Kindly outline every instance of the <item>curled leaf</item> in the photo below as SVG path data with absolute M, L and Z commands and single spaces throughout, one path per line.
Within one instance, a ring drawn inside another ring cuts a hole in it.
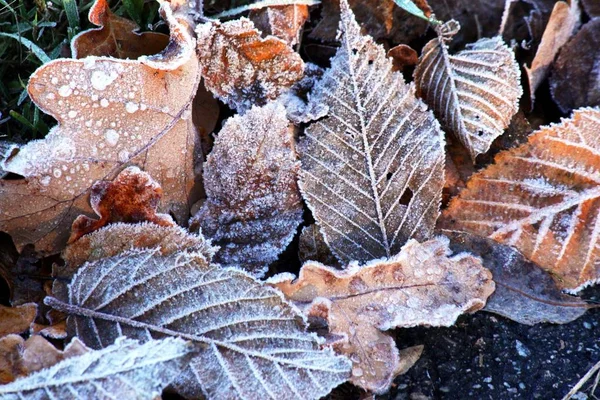
M 290 46 L 294 46 L 299 43 L 302 32 L 303 25 L 309 17 L 308 5 L 304 4 L 289 4 L 291 5 L 266 7 L 255 11 L 251 11 L 249 17 L 253 22 L 257 29 L 261 31 L 264 35 L 271 35 L 280 38 Z

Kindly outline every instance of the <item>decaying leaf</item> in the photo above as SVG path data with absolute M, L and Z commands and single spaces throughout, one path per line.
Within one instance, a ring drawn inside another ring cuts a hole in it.
M 600 3 L 599 3 L 595 0 L 581 0 L 584 9 L 588 16 L 591 18 L 599 17 L 600 15 Z
M 142 340 L 154 335 L 180 337 L 200 344 L 198 355 L 193 359 L 184 375 L 179 378 L 175 386 L 187 396 L 196 398 L 203 392 L 210 398 L 286 398 L 293 394 L 300 398 L 319 398 L 347 379 L 349 372 L 349 361 L 328 351 L 319 349 L 319 341 L 316 336 L 305 332 L 304 322 L 298 310 L 286 303 L 278 292 L 262 284 L 243 271 L 210 265 L 210 254 L 183 249 L 166 255 L 159 247 L 151 249 L 130 249 L 115 256 L 87 262 L 80 267 L 69 285 L 68 298 L 48 298 L 47 302 L 54 307 L 70 314 L 68 321 L 70 330 L 92 348 L 102 348 L 122 334 Z M 110 225 L 91 235 L 112 229 Z
M 303 25 L 309 17 L 308 5 L 304 4 L 291 4 L 283 6 L 273 6 L 251 11 L 249 17 L 253 22 L 256 28 L 265 35 L 271 35 L 280 38 L 290 46 L 294 46 L 299 43 L 302 32 Z
M 442 227 L 489 237 L 499 242 L 516 247 L 528 258 L 552 274 L 560 288 L 575 292 L 600 278 L 600 212 L 600 142 L 597 137 L 600 130 L 600 110 L 596 108 L 584 108 L 574 112 L 573 117 L 558 124 L 545 127 L 531 135 L 527 143 L 512 150 L 500 153 L 495 160 L 495 164 L 472 176 L 465 190 L 451 202 L 443 217 Z
M 0 338 L 0 385 L 2 385 L 13 381 L 19 377 L 27 374 L 27 370 L 21 366 L 19 362 L 23 347 L 24 339 L 20 336 L 15 334 L 11 334 Z
M 555 5 L 543 35 L 538 49 L 530 67 L 525 66 L 525 70 L 527 74 L 531 99 L 532 107 L 534 102 L 536 90 L 549 74 L 551 65 L 562 46 L 567 42 L 579 26 L 580 18 L 580 12 L 578 0 L 570 0 L 570 2 L 564 1 L 558 1 Z
M 90 203 L 93 210 L 101 218 L 97 220 L 82 215 L 76 218 L 72 226 L 72 231 L 68 242 L 73 242 L 82 236 L 98 229 L 110 223 L 121 222 L 133 223 L 146 221 L 162 226 L 172 226 L 176 224 L 168 214 L 157 214 L 156 210 L 163 193 L 159 184 L 148 174 L 133 166 L 125 169 L 112 181 L 99 181 L 92 185 L 90 192 Z
M 552 97 L 561 110 L 566 113 L 583 106 L 600 106 L 600 74 L 598 73 L 600 64 L 600 17 L 586 23 L 568 43 L 563 46 L 553 66 L 552 74 L 549 79 Z
M 213 150 L 204 166 L 204 183 L 208 198 L 191 222 L 192 228 L 199 226 L 203 234 L 212 239 L 215 244 L 221 247 L 216 257 L 217 262 L 230 266 L 240 266 L 258 276 L 263 275 L 270 265 L 292 240 L 298 226 L 302 220 L 302 204 L 296 180 L 299 166 L 295 152 L 294 129 L 287 119 L 285 109 L 281 103 L 275 102 L 262 107 L 254 107 L 242 116 L 236 116 L 228 120 L 220 131 Z
M 302 162 L 300 188 L 327 242 L 340 261 L 347 262 L 351 260 L 365 261 L 395 255 L 409 238 L 428 239 L 438 215 L 444 178 L 444 140 L 438 124 L 433 115 L 414 94 L 414 86 L 405 83 L 400 73 L 392 71 L 392 63 L 381 46 L 375 44 L 370 36 L 363 36 L 346 1 L 341 0 L 342 16 L 340 26 L 342 44 L 327 71 L 313 89 L 310 100 L 314 108 L 326 105 L 329 109 L 328 116 L 308 126 L 298 148 Z
M 197 51 L 205 86 L 221 100 L 239 111 L 246 111 L 254 105 L 263 105 L 272 100 L 288 89 L 303 76 L 304 64 L 299 55 L 281 39 L 273 36 L 262 38 L 252 22 L 245 18 L 223 23 L 213 22 L 199 25 L 196 30 L 198 44 Z
M 84 58 L 90 56 L 108 56 L 123 59 L 136 59 L 141 56 L 159 53 L 166 47 L 169 41 L 169 36 L 159 33 L 152 32 L 136 33 L 139 28 L 133 21 L 117 16 L 110 11 L 107 0 L 96 0 L 90 9 L 88 18 L 90 22 L 100 27 L 84 31 L 74 37 L 71 43 L 71 51 L 74 58 Z
M 483 266 L 489 269 L 492 273 L 496 288 L 488 300 L 484 310 L 498 314 L 523 324 L 532 325 L 545 322 L 558 323 L 564 324 L 572 321 L 583 315 L 587 309 L 587 303 L 576 297 L 564 294 L 559 290 L 551 276 L 539 267 L 527 259 L 515 249 L 509 246 L 502 245 L 492 240 L 462 232 L 442 231 L 451 241 L 450 249 L 457 252 L 466 251 L 482 258 Z
M 160 340 L 152 340 L 140 345 L 137 341 L 121 338 L 113 345 L 101 350 L 86 352 L 78 356 L 69 358 L 49 368 L 0 387 L 0 396 L 5 400 L 32 399 L 82 399 L 103 398 L 144 399 L 153 400 L 160 396 L 162 389 L 174 379 L 193 355 L 193 348 L 183 340 L 171 338 Z
M 387 55 L 393 59 L 393 64 L 396 71 L 402 71 L 406 67 L 415 66 L 418 62 L 418 55 L 416 51 L 409 46 L 404 44 L 401 44 L 388 50 Z
M 37 314 L 37 305 L 34 303 L 29 303 L 14 307 L 8 307 L 0 304 L 0 337 L 10 334 L 19 334 L 29 330 Z
M 520 82 L 520 70 L 513 53 L 503 42 L 500 37 L 479 40 L 455 55 L 449 55 L 448 44 L 460 29 L 460 25 L 456 21 L 452 20 L 436 28 L 438 37 L 427 43 L 423 49 L 418 65 L 414 72 L 417 93 L 433 110 L 447 130 L 455 135 L 469 151 L 473 160 L 480 154 L 486 152 L 495 138 L 501 135 L 510 122 L 512 117 L 518 110 L 518 101 L 522 93 Z
M 494 289 L 491 273 L 481 265 L 481 260 L 464 253 L 450 257 L 447 238 L 440 237 L 421 244 L 411 239 L 402 249 L 400 253 L 389 259 L 374 260 L 360 268 L 355 261 L 342 271 L 312 261 L 304 264 L 297 279 L 287 273 L 275 276 L 268 281 L 283 292 L 286 297 L 304 310 L 307 315 L 321 317 L 328 321 L 330 333 L 344 338 L 334 345 L 338 352 L 349 356 L 353 363 L 351 382 L 367 390 L 382 393 L 388 390 L 400 367 L 399 353 L 393 338 L 385 331 L 398 327 L 413 327 L 418 325 L 439 326 L 451 326 L 460 314 L 481 309 Z
M 329 266 L 338 266 L 339 264 L 337 260 L 329 248 L 319 228 L 316 224 L 312 224 L 303 228 L 299 238 L 298 251 L 298 255 L 301 262 L 312 261 L 316 261 Z
M 136 164 L 154 176 L 161 185 L 165 194 L 159 207 L 159 211 L 172 213 L 180 222 L 186 222 L 189 217 L 189 207 L 196 200 L 194 166 L 197 138 L 189 117 L 189 109 L 199 78 L 198 63 L 194 54 L 193 39 L 189 36 L 185 27 L 177 22 L 167 3 L 162 3 L 161 10 L 171 29 L 171 43 L 163 53 L 153 57 L 143 57 L 135 61 L 91 57 L 81 60 L 59 59 L 43 65 L 30 78 L 28 89 L 30 97 L 45 111 L 55 116 L 59 123 L 44 139 L 30 142 L 11 157 L 3 161 L 2 169 L 23 176 L 21 180 L 0 180 L 0 231 L 9 232 L 19 250 L 27 243 L 33 243 L 40 252 L 57 253 L 66 241 L 71 223 L 78 215 L 90 212 L 87 196 L 94 181 L 114 178 L 126 164 Z

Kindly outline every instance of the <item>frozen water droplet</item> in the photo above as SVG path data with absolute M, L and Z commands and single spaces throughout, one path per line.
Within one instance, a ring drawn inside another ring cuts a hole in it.
M 112 129 L 107 129 L 104 135 L 107 143 L 107 144 L 114 147 L 117 143 L 119 139 L 119 133 Z
M 109 105 L 109 101 L 105 98 L 100 101 L 100 105 L 103 107 L 107 107 Z
M 73 110 L 72 110 L 68 112 L 68 117 L 71 118 L 75 118 L 77 115 L 77 111 Z
M 355 377 L 359 377 L 363 376 L 363 371 L 362 369 L 357 367 L 358 368 L 353 368 L 352 373 L 353 376 Z
M 71 181 L 72 180 L 71 176 L 66 175 L 68 176 L 65 177 L 66 181 Z
M 108 86 L 117 78 L 117 74 L 113 72 L 109 75 L 102 71 L 93 71 L 91 77 L 91 83 L 93 87 L 97 90 L 105 90 L 107 86 Z
M 126 111 L 129 113 L 135 113 L 137 110 L 138 112 L 139 106 L 135 103 L 131 102 L 127 102 L 129 103 L 126 103 Z
M 91 120 L 87 120 L 85 123 L 85 126 L 89 128 L 92 126 L 92 122 Z
M 362 360 L 361 359 L 355 352 L 350 358 L 352 362 L 357 363 L 358 363 Z
M 66 85 L 62 86 L 61 86 L 58 91 L 59 95 L 63 97 L 67 97 L 72 94 L 72 89 L 70 86 Z
M 148 107 L 144 104 L 142 104 L 141 103 L 140 108 L 141 111 L 145 111 L 147 108 Z
M 51 100 L 55 99 L 55 94 L 53 93 L 48 93 L 46 97 L 47 99 Z
M 98 100 L 98 96 L 97 94 L 93 94 L 91 97 L 92 101 L 96 101 Z
M 49 186 L 49 185 L 51 181 L 51 177 L 48 175 L 43 175 L 40 180 L 40 184 L 44 186 Z
M 53 174 L 56 178 L 60 178 L 62 174 L 62 171 L 59 169 L 57 168 L 53 170 Z
M 90 170 L 90 168 L 89 164 L 85 163 L 83 164 L 83 168 L 86 172 Z
M 129 157 L 129 152 L 125 150 L 123 150 L 118 153 L 118 158 L 120 162 L 127 162 Z
M 51 79 L 51 83 L 54 85 L 56 85 L 58 82 L 58 78 L 54 77 Z

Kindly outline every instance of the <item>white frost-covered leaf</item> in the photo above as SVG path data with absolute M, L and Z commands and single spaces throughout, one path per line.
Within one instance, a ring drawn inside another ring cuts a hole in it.
M 79 356 L 69 358 L 49 368 L 17 380 L 7 385 L 0 385 L 0 396 L 3 400 L 82 399 L 155 399 L 160 396 L 162 389 L 170 383 L 183 369 L 193 355 L 193 346 L 181 339 L 171 338 L 149 341 L 141 345 L 135 340 L 120 338 L 112 345 L 101 350 L 87 352 Z
M 347 2 L 343 0 L 341 4 L 342 13 L 340 24 L 341 46 L 331 63 L 331 67 L 313 89 L 310 104 L 314 110 L 325 105 L 329 108 L 328 115 L 307 128 L 299 146 L 302 165 L 300 188 L 327 242 L 337 257 L 344 262 L 352 260 L 366 261 L 396 254 L 409 238 L 424 240 L 430 236 L 438 216 L 444 177 L 444 140 L 437 121 L 423 102 L 415 97 L 414 86 L 405 83 L 400 72 L 393 72 L 393 66 L 382 46 L 376 45 L 371 37 L 362 35 Z

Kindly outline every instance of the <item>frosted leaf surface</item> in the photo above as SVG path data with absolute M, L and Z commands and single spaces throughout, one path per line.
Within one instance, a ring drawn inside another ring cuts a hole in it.
M 191 222 L 192 228 L 199 226 L 204 234 L 221 248 L 217 254 L 216 261 L 227 266 L 239 266 L 259 276 L 265 273 L 268 267 L 292 240 L 298 226 L 302 220 L 302 206 L 297 184 L 298 163 L 295 150 L 294 129 L 287 119 L 285 108 L 278 101 L 262 107 L 254 107 L 242 116 L 235 116 L 226 121 L 204 166 L 204 185 L 208 198 Z
M 273 36 L 262 38 L 252 22 L 246 18 L 223 23 L 215 22 L 199 25 L 196 30 L 198 44 L 197 51 L 206 88 L 231 107 L 242 112 L 249 109 L 254 105 L 263 105 L 274 99 L 287 90 L 303 76 L 304 64 L 299 55 L 282 40 Z
M 317 261 L 326 265 L 333 266 L 338 266 L 339 264 L 337 260 L 329 248 L 319 228 L 316 224 L 312 224 L 303 228 L 299 238 L 298 251 L 298 255 L 301 262 L 310 261 Z
M 135 164 L 151 174 L 163 188 L 165 194 L 159 206 L 159 212 L 172 213 L 181 223 L 189 219 L 189 207 L 196 199 L 194 160 L 197 139 L 190 118 L 185 119 L 199 79 L 198 63 L 194 55 L 193 40 L 171 13 L 168 5 L 162 4 L 163 14 L 171 28 L 171 43 L 163 54 L 131 61 L 91 57 L 82 60 L 60 59 L 43 65 L 31 77 L 28 88 L 30 96 L 42 110 L 55 117 L 59 122 L 44 139 L 30 142 L 12 156 L 2 162 L 0 169 L 24 176 L 23 180 L 0 180 L 0 230 L 10 234 L 19 249 L 32 242 L 40 252 L 57 253 L 66 241 L 71 224 L 77 215 L 90 213 L 87 197 L 94 182 L 113 178 L 128 164 Z M 128 103 L 135 103 L 139 108 L 131 114 L 126 109 Z
M 320 349 L 320 342 L 316 336 L 305 331 L 305 324 L 299 310 L 287 303 L 275 289 L 265 286 L 243 271 L 210 264 L 209 256 L 200 252 L 184 249 L 165 255 L 160 248 L 127 250 L 117 255 L 85 263 L 81 266 L 69 285 L 68 297 L 47 299 L 48 304 L 70 314 L 68 324 L 70 331 L 92 348 L 103 348 L 121 334 L 144 341 L 156 336 L 171 336 L 184 338 L 199 344 L 199 353 L 191 362 L 188 368 L 174 386 L 188 396 L 197 397 L 202 393 L 213 399 L 256 398 L 283 398 L 318 399 L 348 378 L 350 365 L 348 360 L 329 351 Z
M 600 139 L 600 110 L 596 108 L 583 108 L 574 112 L 572 119 L 564 119 L 561 123 L 545 127 L 531 135 L 528 142 L 514 149 L 500 153 L 495 159 L 495 163 L 470 178 L 465 189 L 450 204 L 443 217 L 442 227 L 489 237 L 501 243 L 515 247 L 528 258 L 551 273 L 560 288 L 576 292 L 584 286 L 597 281 L 600 277 Z
M 444 141 L 439 125 L 424 103 L 415 97 L 414 86 L 405 83 L 400 73 L 392 71 L 393 66 L 382 47 L 374 43 L 371 37 L 362 35 L 351 11 L 343 0 L 340 27 L 341 45 L 328 70 L 314 88 L 311 94 L 309 107 L 316 108 L 325 105 L 330 109 L 327 116 L 307 127 L 298 149 L 302 163 L 300 188 L 327 242 L 336 256 L 343 262 L 352 260 L 367 261 L 396 254 L 409 238 L 428 239 L 438 216 L 444 177 Z
M 268 281 L 283 292 L 287 299 L 302 307 L 306 315 L 323 318 L 328 321 L 329 333 L 343 337 L 334 346 L 339 353 L 346 355 L 353 361 L 352 383 L 375 393 L 387 392 L 399 369 L 401 361 L 393 337 L 385 331 L 398 327 L 431 326 L 451 326 L 459 315 L 481 309 L 494 289 L 491 273 L 481 265 L 481 260 L 466 253 L 451 256 L 447 238 L 441 237 L 421 243 L 411 239 L 398 254 L 388 259 L 374 260 L 362 267 L 354 262 L 342 271 L 312 261 L 304 264 L 297 279 L 289 278 L 289 274 L 273 277 Z
M 106 398 L 141 399 L 151 400 L 160 397 L 163 388 L 175 378 L 192 356 L 192 347 L 183 340 L 171 338 L 160 340 L 152 340 L 140 345 L 137 341 L 120 338 L 115 344 L 101 350 L 87 352 L 81 355 L 67 359 L 49 368 L 0 387 L 0 396 L 6 400 L 17 400 L 25 398 L 32 400 L 53 399 L 81 399 L 81 400 Z
M 518 110 L 518 101 L 522 93 L 520 82 L 520 71 L 513 52 L 503 42 L 501 37 L 481 39 L 454 55 L 449 54 L 448 45 L 460 29 L 458 22 L 452 20 L 437 28 L 438 37 L 425 44 L 414 75 L 417 93 L 432 108 L 446 130 L 455 135 L 469 151 L 473 160 L 479 154 L 487 152 L 494 139 L 502 134 L 510 123 L 512 117 Z
M 292 5 L 263 7 L 265 8 L 251 11 L 249 17 L 253 22 L 257 29 L 264 35 L 272 35 L 281 39 L 291 47 L 299 43 L 300 38 L 304 24 L 309 17 L 309 12 L 307 4 L 290 4 Z

